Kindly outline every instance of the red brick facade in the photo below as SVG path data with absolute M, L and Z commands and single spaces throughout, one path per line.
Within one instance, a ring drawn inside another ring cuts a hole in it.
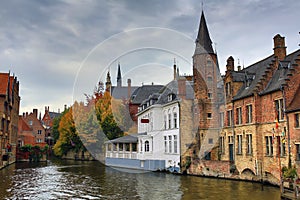
M 43 147 L 47 144 L 46 141 L 46 133 L 45 128 L 42 123 L 38 118 L 38 110 L 33 108 L 33 112 L 29 114 L 24 112 L 23 116 L 20 116 L 24 122 L 20 128 L 19 129 L 19 134 L 18 132 L 19 138 L 19 146 L 22 146 L 27 144 L 36 145 Z M 34 138 L 34 141 L 32 141 L 32 138 Z M 26 143 L 29 142 L 31 143 Z
M 194 86 L 199 124 L 198 132 L 200 136 L 191 148 L 193 153 L 189 173 L 219 176 L 220 171 L 227 177 L 268 181 L 278 185 L 281 172 L 281 168 L 294 165 L 298 168 L 300 161 L 300 127 L 300 101 L 296 99 L 300 94 L 300 50 L 287 55 L 284 36 L 277 35 L 273 38 L 274 46 L 272 55 L 243 69 L 239 65 L 235 71 L 233 56 L 227 59 L 226 72 L 223 78 L 223 84 L 219 84 L 217 55 L 211 52 L 210 40 L 205 22 L 204 16 L 201 16 L 199 32 L 196 42 L 196 49 L 193 58 Z M 215 163 L 219 163 L 226 166 L 220 170 Z M 203 47 L 204 51 L 199 50 L 200 42 Z M 210 166 L 209 174 L 204 166 Z M 214 141 L 216 134 L 218 143 Z
M 0 73 L 0 117 L 1 121 L 0 132 L 0 168 L 9 163 L 15 162 L 16 158 L 17 135 L 18 129 L 18 117 L 20 101 L 19 92 L 19 83 L 16 77 L 9 74 L 11 73 Z

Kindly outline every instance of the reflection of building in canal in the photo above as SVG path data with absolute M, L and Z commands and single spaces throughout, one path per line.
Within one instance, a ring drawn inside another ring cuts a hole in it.
M 182 199 L 183 193 L 181 186 L 182 186 L 181 179 L 179 176 L 174 176 L 170 174 L 148 172 L 150 173 L 137 174 L 137 182 L 136 189 L 140 199 L 155 199 L 159 200 L 170 199 L 178 200 Z

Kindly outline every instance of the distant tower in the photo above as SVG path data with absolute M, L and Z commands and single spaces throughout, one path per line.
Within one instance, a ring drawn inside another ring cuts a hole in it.
M 117 87 L 122 87 L 122 80 L 120 67 L 120 63 L 118 63 L 118 67 L 117 80 Z
M 109 91 L 110 92 L 112 84 L 111 81 L 110 73 L 108 70 L 107 74 L 105 86 L 106 86 L 106 91 Z
M 202 10 L 199 28 L 197 37 L 195 43 L 196 44 L 195 51 L 193 57 L 193 70 L 194 84 L 195 96 L 198 102 L 199 112 L 200 113 L 199 120 L 199 126 L 200 130 L 204 130 L 210 127 L 217 127 L 219 113 L 216 109 L 218 105 L 217 85 L 219 73 L 220 75 L 216 52 L 213 50 L 212 43 L 207 26 L 203 10 Z
M 174 75 L 173 79 L 176 80 L 177 78 L 177 72 L 176 59 L 174 58 L 173 72 L 173 77 Z

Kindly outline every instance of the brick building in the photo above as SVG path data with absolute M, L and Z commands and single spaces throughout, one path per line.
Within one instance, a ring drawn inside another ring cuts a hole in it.
M 0 116 L 1 120 L 0 135 L 0 169 L 7 164 L 15 162 L 16 158 L 17 133 L 18 131 L 18 117 L 20 101 L 19 92 L 19 83 L 14 75 L 10 75 L 10 73 L 0 73 Z
M 22 146 L 28 144 L 26 141 L 32 141 L 32 139 L 25 139 L 23 140 L 21 139 L 25 137 L 23 136 L 28 136 L 28 132 L 32 131 L 30 137 L 34 136 L 34 142 L 33 144 L 29 143 L 32 145 L 37 145 L 41 147 L 44 147 L 47 143 L 46 132 L 45 128 L 42 123 L 42 121 L 38 119 L 38 111 L 37 109 L 33 109 L 33 112 L 29 113 L 23 113 L 23 116 L 20 116 L 20 117 L 24 123 L 22 123 L 22 127 L 19 128 L 19 134 L 18 132 L 19 138 L 19 146 Z
M 291 166 L 291 149 L 288 147 L 291 142 L 291 136 L 289 124 L 285 112 L 286 108 L 289 107 L 293 99 L 297 96 L 297 92 L 299 85 L 299 79 L 297 62 L 300 52 L 299 50 L 287 55 L 284 38 L 277 34 L 274 38 L 274 53 L 268 57 L 242 70 L 234 71 L 233 57 L 231 57 L 227 60 L 226 73 L 224 78 L 226 103 L 221 114 L 225 116 L 224 127 L 220 133 L 221 149 L 221 159 L 229 159 L 234 162 L 237 170 L 242 175 L 246 175 L 259 176 L 263 179 L 276 183 L 280 175 L 280 168 L 284 166 Z
M 49 107 L 45 106 L 45 112 L 43 117 L 42 117 L 41 121 L 45 129 L 46 141 L 49 146 L 52 146 L 54 143 L 55 142 L 53 137 L 52 132 L 53 123 L 54 119 L 60 117 L 61 115 L 60 111 L 56 112 L 51 112 L 49 108 Z M 67 108 L 66 104 L 64 107 L 64 110 L 68 109 Z
M 227 60 L 225 75 L 220 80 L 220 73 L 216 54 L 213 50 L 211 41 L 203 12 L 202 12 L 193 60 L 194 88 L 195 93 L 194 114 L 199 120 L 197 133 L 188 153 L 192 160 L 188 173 L 220 176 L 256 180 L 262 179 L 274 183 L 279 183 L 280 167 L 294 165 L 298 167 L 300 156 L 299 118 L 300 103 L 297 97 L 299 93 L 300 76 L 299 69 L 300 50 L 286 54 L 285 38 L 277 34 L 273 39 L 274 43 L 273 54 L 243 69 L 239 65 L 235 70 L 234 58 L 230 56 Z

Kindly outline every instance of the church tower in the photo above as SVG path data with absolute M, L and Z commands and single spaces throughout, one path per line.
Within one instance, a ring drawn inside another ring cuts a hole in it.
M 120 67 L 120 63 L 118 63 L 118 67 L 117 80 L 117 87 L 122 87 L 122 80 Z
M 214 51 L 212 46 L 212 42 L 210 37 L 203 10 L 202 10 L 198 32 L 195 42 L 196 45 L 195 50 L 193 57 L 193 74 L 194 82 L 195 102 L 194 104 L 197 109 L 196 116 L 199 120 L 198 131 L 200 142 L 203 146 L 206 142 L 205 143 L 204 139 L 207 134 L 213 135 L 209 138 L 214 144 L 217 139 L 212 136 L 218 134 L 219 122 L 219 105 L 220 99 L 219 99 L 217 84 L 219 79 L 220 73 L 217 59 L 217 55 Z
M 106 85 L 106 91 L 110 92 L 111 90 L 112 83 L 111 82 L 110 72 L 108 71 L 106 79 L 105 87 Z

